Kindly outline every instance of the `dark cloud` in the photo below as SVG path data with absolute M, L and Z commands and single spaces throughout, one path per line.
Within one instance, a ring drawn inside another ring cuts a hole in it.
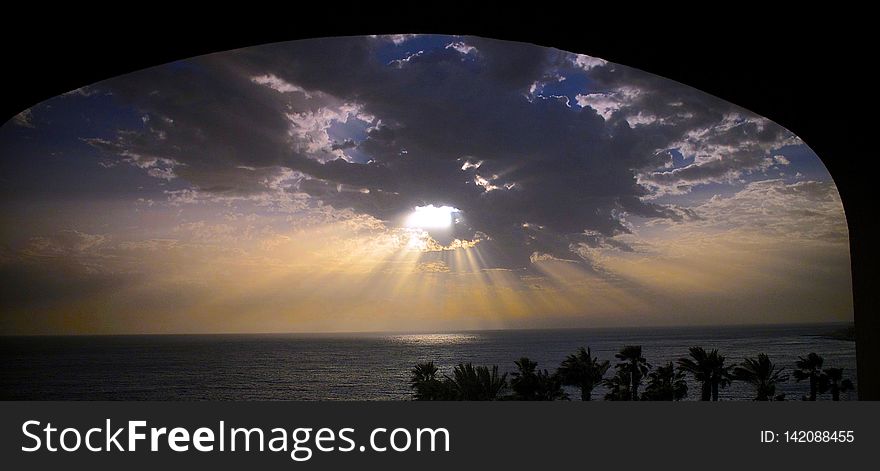
M 95 146 L 153 172 L 157 178 L 182 178 L 203 194 L 248 195 L 282 187 L 288 193 L 305 193 L 336 208 L 351 208 L 390 222 L 416 205 L 445 204 L 461 209 L 464 219 L 452 236 L 470 238 L 479 232 L 488 236 L 487 247 L 503 265 L 524 266 L 535 252 L 563 259 L 573 258 L 572 245 L 601 243 L 601 239 L 630 231 L 621 214 L 678 220 L 696 216 L 689 210 L 650 203 L 644 197 L 662 187 L 686 189 L 691 185 L 758 167 L 768 153 L 789 136 L 783 129 L 688 87 L 622 66 L 589 60 L 589 71 L 581 70 L 571 54 L 531 45 L 475 38 L 454 39 L 457 46 L 430 49 L 391 64 L 377 59 L 385 39 L 364 37 L 323 39 L 274 44 L 200 57 L 123 76 L 97 85 L 145 115 L 143 129 L 121 131 L 114 140 L 90 140 Z M 597 90 L 578 107 L 565 99 L 530 94 L 532 84 L 572 73 L 587 73 Z M 696 155 L 693 165 L 668 168 L 670 147 Z M 271 176 L 291 170 L 303 176 L 280 186 Z M 330 125 L 351 127 L 344 136 L 329 136 Z M 589 106 L 590 101 L 605 100 L 607 107 Z M 349 152 L 367 156 L 358 161 Z
M 347 139 L 340 143 L 334 143 L 331 147 L 332 150 L 341 150 L 353 148 L 357 146 L 357 145 L 354 141 L 350 139 Z
M 625 122 L 633 127 L 638 135 L 637 147 L 641 154 L 661 150 L 676 149 L 696 161 L 686 166 L 672 169 L 642 168 L 639 174 L 640 182 L 656 189 L 675 192 L 686 191 L 697 184 L 730 180 L 738 177 L 744 172 L 751 172 L 763 167 L 772 150 L 800 142 L 792 133 L 771 121 L 754 115 L 732 104 L 682 84 L 618 64 L 591 69 L 591 77 L 603 91 L 578 97 L 581 105 L 597 108 L 606 112 L 609 123 Z

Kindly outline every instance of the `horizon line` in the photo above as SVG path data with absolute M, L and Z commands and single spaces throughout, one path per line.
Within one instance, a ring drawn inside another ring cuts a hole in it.
M 743 327 L 747 328 L 770 327 L 841 325 L 854 326 L 854 320 L 848 321 L 831 321 L 729 324 L 669 325 L 648 325 L 634 326 L 630 325 L 616 326 L 599 326 L 589 327 L 585 326 L 569 327 L 536 327 L 452 330 L 418 331 L 412 330 L 391 331 L 387 330 L 365 331 L 298 331 L 276 332 L 199 332 L 113 333 L 56 333 L 34 334 L 10 334 L 0 333 L 0 338 L 25 337 L 127 337 L 150 336 L 231 336 L 238 335 L 245 336 L 249 335 L 258 336 L 283 335 L 307 335 L 312 336 L 327 335 L 432 335 L 495 332 L 583 330 L 648 329 L 683 329 L 706 328 L 728 328 Z

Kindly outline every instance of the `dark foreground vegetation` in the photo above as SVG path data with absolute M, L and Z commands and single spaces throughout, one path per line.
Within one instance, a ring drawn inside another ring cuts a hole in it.
M 565 359 L 554 372 L 538 368 L 537 363 L 525 357 L 513 362 L 517 369 L 511 373 L 500 373 L 497 364 L 490 367 L 463 363 L 456 365 L 450 375 L 442 375 L 432 361 L 418 364 L 411 371 L 410 383 L 414 400 L 464 400 L 469 401 L 514 400 L 539 401 L 570 400 L 563 386 L 571 386 L 580 390 L 580 400 L 593 400 L 593 390 L 601 384 L 607 389 L 604 400 L 623 401 L 679 401 L 691 394 L 703 401 L 718 401 L 720 389 L 726 388 L 734 381 L 741 381 L 752 387 L 755 401 L 783 401 L 785 394 L 777 394 L 777 384 L 793 379 L 805 385 L 805 392 L 801 400 L 815 401 L 828 396 L 834 401 L 840 401 L 840 394 L 853 389 L 853 383 L 844 377 L 842 368 L 825 368 L 823 358 L 813 352 L 796 361 L 790 375 L 773 363 L 765 353 L 736 364 L 726 363 L 726 358 L 715 349 L 707 351 L 701 347 L 690 347 L 688 356 L 653 367 L 642 354 L 642 346 L 626 346 L 615 355 L 616 364 L 593 357 L 590 349 L 582 347 Z M 687 376 L 691 377 L 701 386 L 698 392 L 688 391 Z

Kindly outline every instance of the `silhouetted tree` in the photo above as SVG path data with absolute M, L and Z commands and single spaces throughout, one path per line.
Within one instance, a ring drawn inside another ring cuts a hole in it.
M 470 363 L 455 366 L 451 377 L 446 377 L 454 394 L 456 399 L 468 401 L 481 401 L 496 400 L 500 398 L 501 394 L 507 387 L 507 373 L 499 375 L 497 365 L 493 365 L 491 369 L 485 366 L 474 366 Z
M 677 401 L 681 400 L 687 396 L 688 387 L 684 377 L 686 376 L 681 369 L 676 369 L 671 361 L 665 365 L 659 367 L 648 375 L 648 383 L 644 392 L 641 396 L 642 400 L 663 401 Z
M 550 374 L 546 369 L 538 372 L 539 385 L 538 394 L 538 400 L 546 401 L 563 400 L 569 400 L 569 395 L 564 391 L 562 380 L 556 373 Z
M 683 370 L 693 374 L 696 380 L 701 383 L 701 401 L 717 401 L 719 388 L 727 387 L 730 383 L 731 379 L 731 366 L 724 367 L 725 358 L 714 349 L 707 353 L 702 347 L 691 347 L 689 350 L 690 354 L 690 358 L 679 358 L 678 363 Z
M 511 378 L 510 385 L 514 392 L 512 399 L 518 400 L 537 401 L 563 400 L 568 398 L 562 387 L 562 382 L 558 375 L 551 375 L 545 370 L 537 370 L 537 362 L 530 361 L 527 357 L 523 357 L 519 360 L 514 362 L 517 367 L 517 371 L 511 373 Z
M 628 401 L 632 400 L 631 385 L 631 375 L 626 369 L 618 368 L 615 375 L 610 378 L 603 380 L 603 383 L 609 391 L 605 394 L 604 399 L 610 401 Z
M 832 395 L 832 401 L 840 401 L 840 393 L 855 389 L 851 380 L 843 378 L 843 368 L 828 368 L 824 370 L 825 386 L 822 390 L 828 390 Z
M 619 371 L 618 375 L 622 371 L 629 375 L 630 382 L 629 389 L 631 396 L 631 400 L 638 400 L 638 392 L 642 379 L 647 373 L 651 366 L 642 355 L 642 346 L 626 346 L 618 353 L 614 355 L 620 362 L 615 366 Z
M 446 381 L 441 381 L 437 376 L 438 370 L 432 361 L 415 365 L 411 372 L 410 387 L 414 391 L 413 396 L 414 400 L 424 401 L 429 400 L 447 400 L 454 399 L 449 383 Z
M 511 387 L 520 400 L 535 400 L 534 398 L 537 394 L 538 387 L 537 368 L 537 362 L 530 361 L 527 357 L 523 357 L 514 362 L 518 370 L 512 373 L 510 383 Z
M 805 357 L 799 357 L 795 364 L 797 369 L 793 373 L 794 378 L 799 382 L 803 380 L 809 380 L 810 386 L 809 396 L 804 397 L 805 400 L 816 401 L 819 390 L 822 385 L 824 375 L 822 371 L 824 360 L 821 356 L 811 352 Z
M 558 370 L 558 374 L 565 385 L 576 386 L 581 390 L 581 400 L 586 401 L 591 400 L 594 387 L 602 382 L 603 378 L 610 366 L 608 361 L 599 362 L 597 357 L 593 357 L 589 348 L 585 350 L 582 346 L 576 353 L 570 355 L 563 361 Z
M 784 395 L 776 396 L 776 383 L 787 381 L 788 377 L 782 374 L 782 370 L 777 368 L 775 364 L 771 362 L 768 356 L 762 353 L 755 358 L 746 358 L 740 365 L 735 367 L 733 374 L 734 379 L 749 383 L 755 390 L 756 396 L 753 400 L 760 401 L 771 401 L 777 399 L 781 399 Z

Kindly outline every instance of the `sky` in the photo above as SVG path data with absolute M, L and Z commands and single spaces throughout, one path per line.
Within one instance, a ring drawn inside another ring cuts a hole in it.
M 707 325 L 852 321 L 852 298 L 847 226 L 839 194 L 823 163 L 801 139 L 772 121 L 686 85 L 598 58 L 528 44 L 471 37 L 425 35 L 394 35 L 316 39 L 268 44 L 177 61 L 91 84 L 32 106 L 0 127 L 0 334 L 74 334 L 407 331 L 427 332 L 481 329 Z

